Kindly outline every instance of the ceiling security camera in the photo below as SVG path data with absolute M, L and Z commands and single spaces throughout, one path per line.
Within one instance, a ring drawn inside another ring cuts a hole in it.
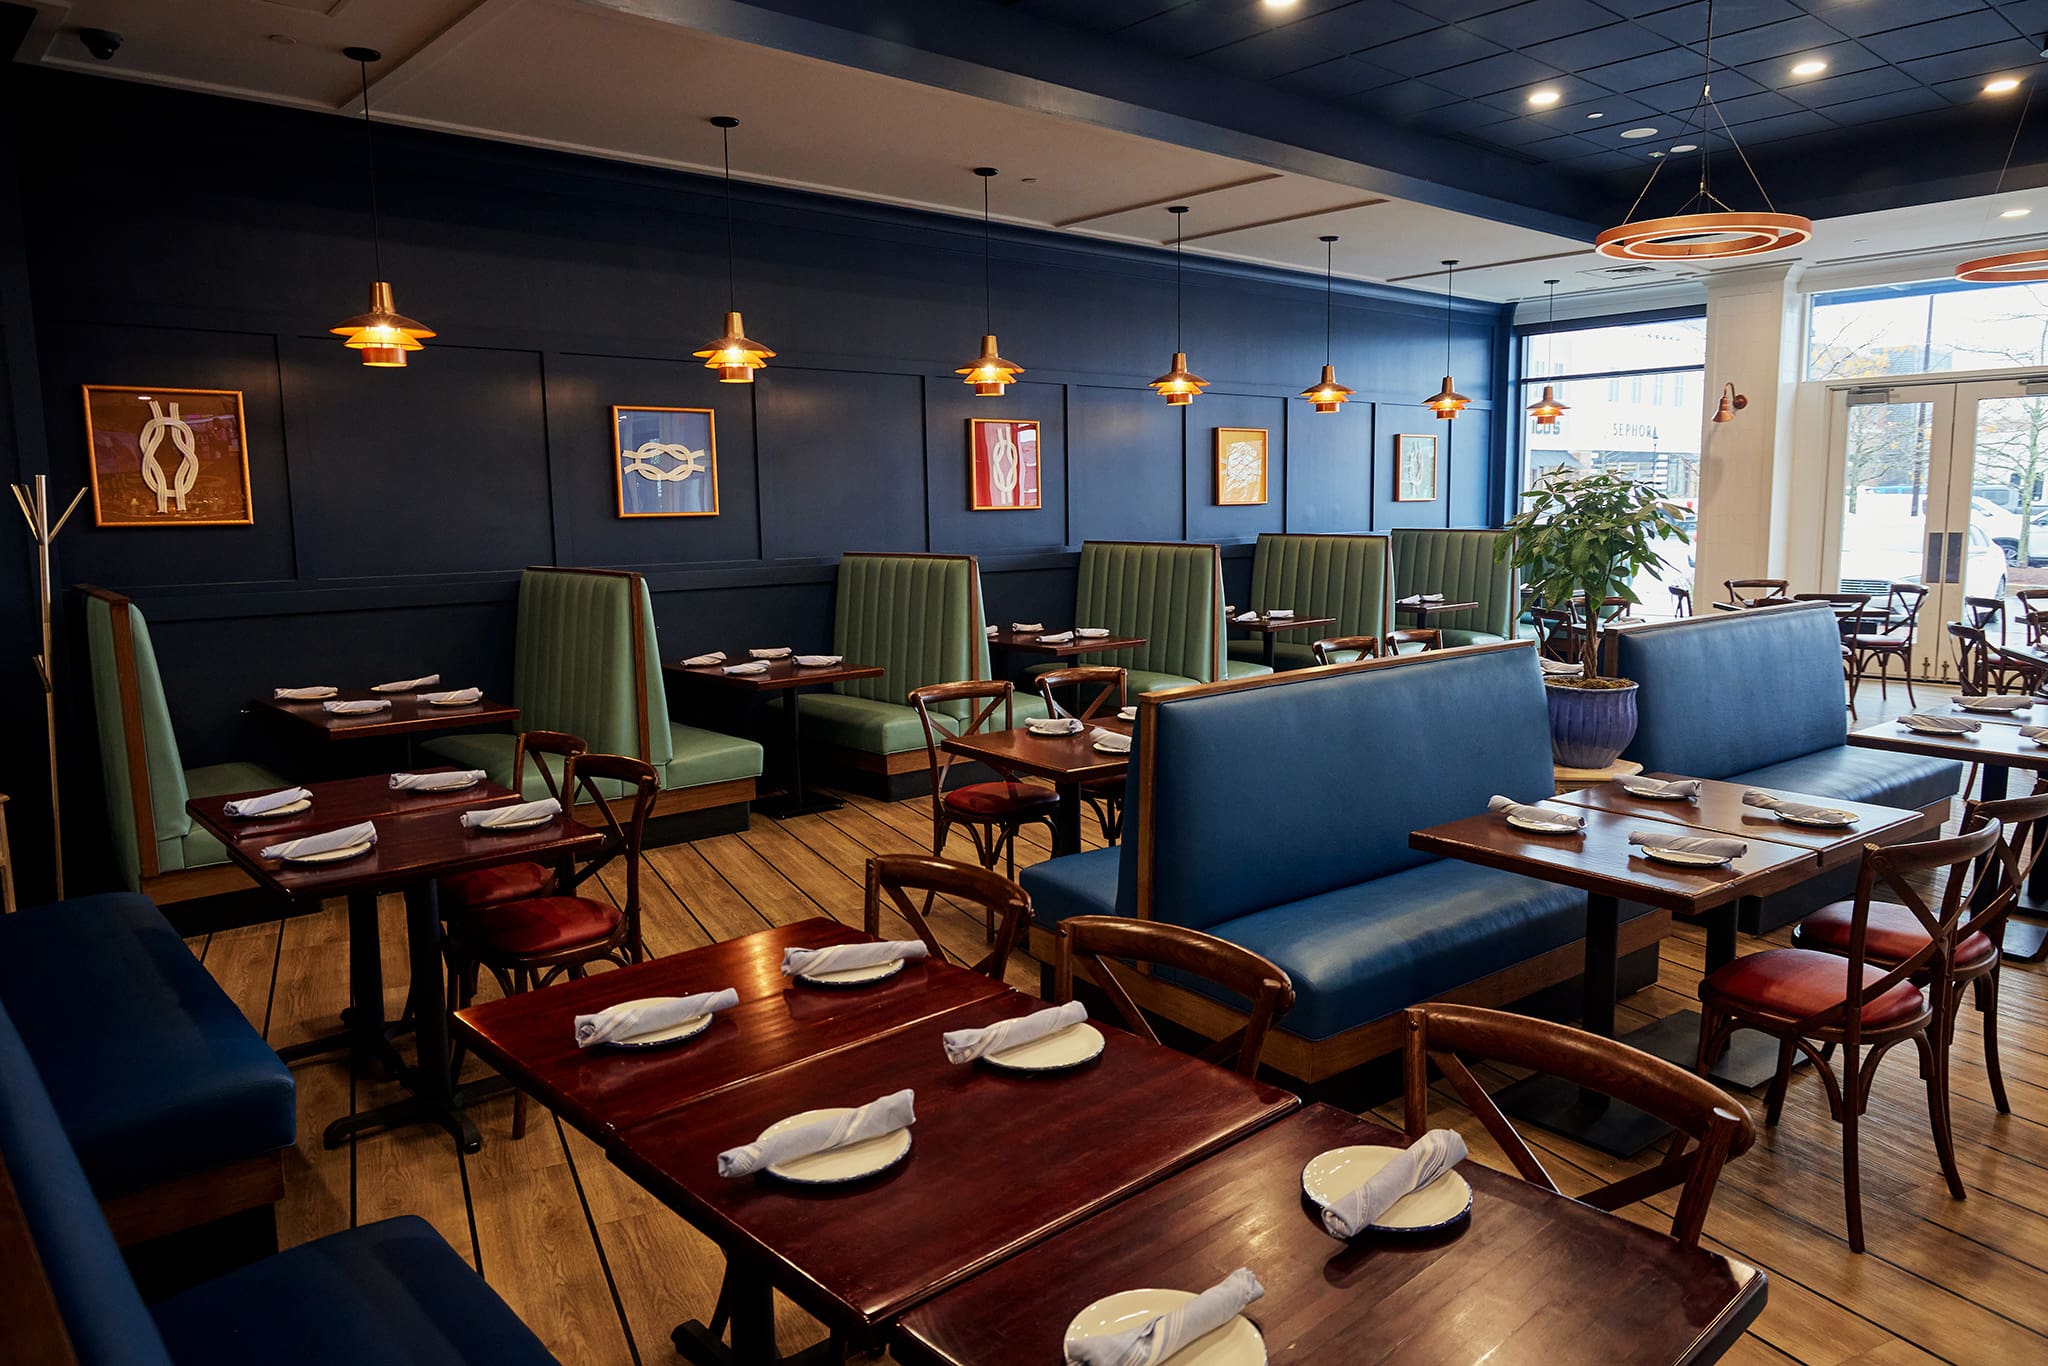
M 122 35 L 110 30 L 95 28 L 85 28 L 78 31 L 77 38 L 94 58 L 103 61 L 112 59 L 123 43 Z

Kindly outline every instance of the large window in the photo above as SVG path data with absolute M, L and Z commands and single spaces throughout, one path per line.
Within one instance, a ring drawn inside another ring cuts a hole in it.
M 1881 376 L 2048 366 L 2048 286 L 1966 284 L 1949 281 L 1918 283 L 1815 295 L 1811 311 L 1807 355 L 1807 379 L 1834 381 Z

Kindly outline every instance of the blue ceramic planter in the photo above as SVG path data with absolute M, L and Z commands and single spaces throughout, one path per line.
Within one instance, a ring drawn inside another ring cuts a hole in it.
M 1637 685 L 1631 683 L 1625 688 L 1587 690 L 1546 684 L 1554 762 L 1563 767 L 1597 770 L 1610 766 L 1633 740 L 1637 727 Z

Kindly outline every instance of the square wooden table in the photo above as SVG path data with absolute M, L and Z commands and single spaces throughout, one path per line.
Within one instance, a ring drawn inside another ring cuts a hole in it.
M 774 1361 L 770 1285 L 862 1346 L 904 1310 L 1268 1124 L 1300 1104 L 1286 1092 L 1097 1022 L 1107 1044 L 1099 1060 L 1077 1070 L 1032 1076 L 946 1061 L 941 1034 L 1029 1014 L 1044 1003 L 1010 992 L 748 1082 L 621 1132 L 612 1160 L 726 1250 L 732 1304 L 733 1358 L 743 1362 Z M 731 1181 L 717 1176 L 716 1154 L 752 1141 L 773 1122 L 809 1109 L 864 1104 L 905 1087 L 914 1091 L 917 1117 L 907 1158 L 870 1180 L 842 1186 L 796 1186 L 765 1175 Z M 676 1332 L 677 1348 L 695 1361 L 717 1360 L 725 1351 L 701 1325 L 683 1325 Z
M 1425 601 L 1418 596 L 1396 599 L 1394 606 L 1396 614 L 1406 614 L 1412 617 L 1420 624 L 1426 626 L 1429 618 L 1438 615 L 1477 609 L 1480 604 L 1471 601 L 1461 602 L 1445 601 L 1441 602 Z
M 253 705 L 308 728 L 327 741 L 404 738 L 441 731 L 471 729 L 500 724 L 517 725 L 519 708 L 485 698 L 469 705 L 443 706 L 422 702 L 414 692 L 379 693 L 366 689 L 341 689 L 334 698 L 302 701 L 263 696 L 254 699 Z M 322 701 L 354 701 L 387 700 L 393 705 L 377 712 L 355 715 L 325 712 Z M 422 691 L 455 691 L 436 687 Z
M 887 671 L 879 666 L 843 663 L 807 667 L 787 658 L 770 661 L 767 671 L 753 674 L 724 673 L 725 664 L 694 666 L 674 662 L 663 667 L 668 675 L 737 690 L 757 698 L 773 693 L 784 693 L 784 793 L 756 800 L 754 808 L 776 819 L 838 809 L 844 804 L 835 798 L 805 790 L 803 783 L 798 702 L 801 689 L 882 676 Z M 724 663 L 746 662 L 743 655 Z
M 1765 1273 L 1467 1160 L 1458 1169 L 1474 1189 L 1469 1222 L 1441 1236 L 1407 1237 L 1368 1234 L 1348 1243 L 1329 1236 L 1301 1192 L 1300 1171 L 1318 1153 L 1350 1145 L 1406 1146 L 1406 1137 L 1320 1103 L 1303 1109 L 908 1311 L 892 1333 L 892 1355 L 907 1366 L 1057 1366 L 1066 1325 L 1086 1306 L 1117 1291 L 1155 1286 L 1199 1292 L 1246 1265 L 1266 1290 L 1248 1309 L 1274 1366 L 1342 1366 L 1381 1361 L 1424 1363 L 1527 1362 L 1555 1366 L 1673 1366 L 1716 1361 L 1759 1315 L 1768 1297 Z
M 1227 618 L 1226 626 L 1260 635 L 1262 639 L 1262 662 L 1269 668 L 1275 666 L 1277 635 L 1302 630 L 1312 630 L 1337 623 L 1337 619 L 1321 617 L 1273 617 L 1269 611 L 1247 621 L 1241 616 Z
M 953 754 L 981 761 L 1004 775 L 1038 777 L 1052 781 L 1060 797 L 1055 815 L 1052 853 L 1057 856 L 1081 851 L 1081 816 L 1083 784 L 1124 774 L 1128 770 L 1129 753 L 1107 753 L 1094 749 L 1094 728 L 1129 736 L 1133 724 L 1110 717 L 1089 720 L 1078 734 L 1042 736 L 1023 728 L 982 732 L 943 739 L 940 746 Z
M 619 1130 L 713 1093 L 973 1002 L 1010 994 L 1004 983 L 940 960 L 913 960 L 892 978 L 857 990 L 811 987 L 781 975 L 783 950 L 868 941 L 868 936 L 833 919 L 818 917 L 466 1008 L 455 1015 L 457 1033 L 500 1072 L 602 1146 L 611 1146 Z M 721 990 L 735 989 L 741 1004 L 716 1014 L 705 1033 L 679 1047 L 642 1051 L 576 1047 L 573 1036 L 574 1018 L 626 1000 Z
M 1077 637 L 1065 642 L 1046 642 L 1040 638 L 1045 635 L 1059 635 L 1061 631 L 1019 632 L 1004 628 L 987 633 L 988 647 L 992 653 L 1034 654 L 1060 659 L 1068 659 L 1088 653 L 1131 650 L 1144 647 L 1147 638 L 1115 635 L 1087 638 Z

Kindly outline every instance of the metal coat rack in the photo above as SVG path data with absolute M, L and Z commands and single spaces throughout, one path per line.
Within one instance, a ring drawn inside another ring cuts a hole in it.
M 87 492 L 81 487 L 53 525 L 50 516 L 47 475 L 35 474 L 31 484 L 13 484 L 12 489 L 34 540 L 39 592 L 40 650 L 33 658 L 44 697 L 46 720 L 46 744 L 56 898 L 64 898 L 64 869 L 59 784 L 56 711 L 52 659 L 53 637 L 53 591 L 49 548 Z

